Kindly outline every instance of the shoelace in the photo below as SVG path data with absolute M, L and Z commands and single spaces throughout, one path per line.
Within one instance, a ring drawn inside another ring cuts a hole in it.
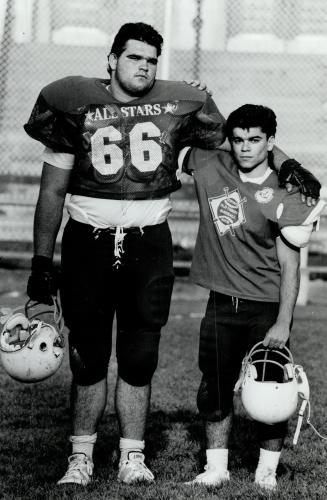
M 68 470 L 67 471 L 65 475 L 65 477 L 70 475 L 72 472 L 77 471 L 84 475 L 85 475 L 86 472 L 88 475 L 92 475 L 93 469 L 93 467 L 91 463 L 86 457 L 74 456 L 73 458 L 69 460 Z
M 145 477 L 152 478 L 153 480 L 154 477 L 151 471 L 150 471 L 142 460 L 126 460 L 122 462 L 124 463 L 122 464 L 130 466 L 133 471 L 141 471 L 144 475 Z

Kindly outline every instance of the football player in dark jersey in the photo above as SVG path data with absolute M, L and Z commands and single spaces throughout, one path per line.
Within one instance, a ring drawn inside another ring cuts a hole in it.
M 228 459 L 228 442 L 232 422 L 233 390 L 239 376 L 242 360 L 250 349 L 259 342 L 272 349 L 282 349 L 288 345 L 293 314 L 299 288 L 300 276 L 299 270 L 300 248 L 305 246 L 325 204 L 321 199 L 312 207 L 302 203 L 300 192 L 296 191 L 289 193 L 279 187 L 276 173 L 269 167 L 268 156 L 273 148 L 276 129 L 276 118 L 273 111 L 263 106 L 245 105 L 230 114 L 226 127 L 233 155 L 222 151 L 205 151 L 197 148 L 184 153 L 184 170 L 193 173 L 200 209 L 200 224 L 192 263 L 191 280 L 211 291 L 205 315 L 202 321 L 200 331 L 199 365 L 203 375 L 198 394 L 198 407 L 204 418 L 207 442 L 205 471 L 188 484 L 220 485 L 229 480 Z M 278 421 L 272 425 L 259 423 L 260 445 L 260 456 L 254 482 L 266 490 L 274 490 L 277 486 L 276 471 L 286 431 L 287 422 Z
M 161 328 L 167 321 L 174 278 L 171 237 L 167 221 L 171 208 L 170 193 L 180 188 L 177 172 L 178 151 L 186 145 L 215 149 L 224 141 L 224 120 L 209 94 L 182 82 L 155 80 L 158 58 L 161 54 L 162 38 L 151 26 L 141 23 L 129 23 L 122 26 L 115 38 L 108 60 L 110 79 L 88 78 L 73 76 L 54 82 L 42 89 L 25 129 L 30 136 L 44 144 L 42 177 L 34 222 L 34 254 L 27 292 L 31 299 L 49 303 L 58 286 L 52 265 L 55 242 L 62 218 L 66 193 L 70 194 L 68 209 L 70 217 L 63 234 L 60 288 L 64 318 L 69 331 L 70 364 L 73 376 L 72 391 L 72 451 L 66 473 L 58 484 L 77 483 L 85 485 L 91 481 L 93 470 L 92 456 L 98 424 L 106 405 L 107 391 L 107 370 L 111 352 L 111 332 L 114 313 L 117 318 L 117 352 L 118 370 L 115 400 L 120 430 L 120 458 L 118 479 L 129 484 L 138 480 L 153 481 L 153 475 L 144 462 L 144 433 L 151 392 L 151 380 L 157 364 Z M 280 169 L 281 181 L 306 179 L 303 185 L 309 198 L 314 197 L 317 183 L 289 158 Z

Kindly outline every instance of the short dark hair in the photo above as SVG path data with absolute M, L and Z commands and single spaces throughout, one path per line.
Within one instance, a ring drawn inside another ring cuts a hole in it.
M 141 41 L 146 43 L 155 47 L 157 51 L 157 55 L 160 56 L 161 55 L 163 40 L 162 36 L 150 25 L 140 22 L 135 23 L 127 23 L 122 25 L 115 37 L 109 54 L 114 53 L 118 58 L 125 49 L 127 41 L 131 39 Z
M 231 140 L 233 136 L 233 129 L 237 127 L 244 129 L 248 129 L 252 127 L 260 127 L 262 131 L 267 135 L 267 138 L 275 136 L 277 127 L 277 122 L 275 113 L 269 108 L 263 105 L 245 104 L 232 112 L 227 119 L 226 124 L 226 134 L 229 140 Z

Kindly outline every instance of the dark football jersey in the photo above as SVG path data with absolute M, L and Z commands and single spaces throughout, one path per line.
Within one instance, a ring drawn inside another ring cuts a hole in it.
M 176 175 L 178 154 L 180 149 L 186 145 L 215 149 L 224 141 L 224 119 L 209 95 L 181 82 L 156 81 L 152 89 L 144 96 L 123 104 L 112 97 L 107 87 L 110 82 L 106 80 L 80 77 L 68 77 L 48 85 L 41 91 L 28 122 L 24 127 L 28 134 L 45 145 L 55 150 L 75 154 L 75 160 L 69 188 L 69 193 L 94 197 L 116 199 L 136 199 L 159 198 L 181 187 Z

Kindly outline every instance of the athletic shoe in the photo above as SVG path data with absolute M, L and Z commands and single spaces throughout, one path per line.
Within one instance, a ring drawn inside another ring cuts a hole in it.
M 217 486 L 221 485 L 224 481 L 229 481 L 230 478 L 229 471 L 218 468 L 212 465 L 208 464 L 204 466 L 205 471 L 196 476 L 194 480 L 185 483 L 183 484 L 190 485 L 194 485 L 201 484 L 211 486 Z
M 71 455 L 68 459 L 68 466 L 67 470 L 65 474 L 57 483 L 58 485 L 65 484 L 73 483 L 78 484 L 85 486 L 89 484 L 92 479 L 93 469 L 94 465 L 90 458 L 84 453 L 76 453 Z
M 262 488 L 271 491 L 275 490 L 277 486 L 276 475 L 276 474 L 273 470 L 269 469 L 257 469 L 255 475 L 255 484 L 259 485 Z
M 121 460 L 119 464 L 118 481 L 123 482 L 129 484 L 142 481 L 150 482 L 154 480 L 154 476 L 144 463 L 145 457 L 143 453 L 135 451 L 130 451 L 128 454 L 127 459 Z

